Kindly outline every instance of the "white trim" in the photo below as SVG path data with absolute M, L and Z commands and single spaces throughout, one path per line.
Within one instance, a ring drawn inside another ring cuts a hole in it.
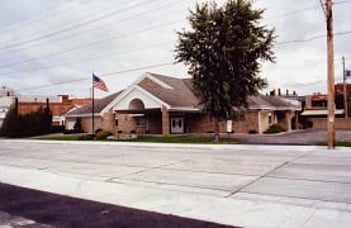
M 165 106 L 168 110 L 171 106 L 170 105 L 158 98 L 149 92 L 137 85 L 133 85 L 133 86 L 129 88 L 126 92 L 119 96 L 118 95 L 118 99 L 115 100 L 115 102 L 111 108 L 114 110 L 112 111 L 119 111 L 115 109 L 115 105 L 116 107 L 121 100 L 122 100 L 129 94 L 134 90 L 135 90 L 139 91 L 155 101 L 160 104 L 160 108 L 162 108 L 162 106 Z M 142 100 L 142 97 L 141 98 Z
M 103 108 L 101 112 L 105 112 L 105 111 L 110 109 L 112 108 L 121 100 L 127 95 L 129 94 L 129 93 L 134 87 L 136 85 L 144 79 L 149 74 L 145 73 L 144 73 L 126 89 L 122 92 L 114 99 L 104 108 Z
M 158 79 L 152 75 L 151 74 L 147 74 L 146 78 L 147 77 L 153 81 L 158 84 L 162 87 L 166 89 L 175 89 L 164 82 Z
M 130 114 L 127 116 L 132 117 L 143 117 L 146 115 L 141 113 L 137 113 L 135 114 Z
M 301 114 L 301 116 L 307 116 L 320 115 L 327 116 L 328 114 L 328 110 L 326 109 L 307 109 L 309 110 L 304 110 Z M 335 111 L 335 115 L 339 115 L 344 114 L 344 109 L 336 109 Z
M 195 111 L 197 112 L 201 110 L 199 108 L 189 107 L 183 106 L 185 107 L 179 106 L 177 107 L 171 107 L 167 110 L 172 111 Z
M 290 106 L 283 107 L 279 107 L 264 105 L 253 105 L 248 107 L 248 110 L 263 110 L 280 111 L 285 111 L 300 110 L 299 108 Z
M 169 89 L 173 89 L 172 87 L 158 79 L 157 79 L 149 73 L 144 73 L 132 84 L 120 94 L 101 111 L 101 113 L 105 112 L 110 109 L 117 105 L 123 98 L 127 95 L 135 88 L 141 89 L 140 90 L 161 103 L 161 104 L 166 106 L 168 110 L 170 107 L 170 105 L 156 97 L 150 93 L 138 86 L 139 83 L 147 77 L 151 80 L 163 87 Z
M 85 113 L 87 114 L 77 114 L 69 115 L 65 115 L 66 118 L 83 117 L 90 117 L 92 116 L 91 112 L 90 114 Z M 94 117 L 101 117 L 104 116 L 100 114 L 102 113 L 94 113 Z

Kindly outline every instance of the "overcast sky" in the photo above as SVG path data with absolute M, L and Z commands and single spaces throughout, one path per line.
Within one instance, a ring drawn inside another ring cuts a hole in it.
M 102 1 L 88 0 L 9 0 L 0 2 L 0 86 L 7 86 L 22 94 L 48 95 L 67 94 L 76 97 L 90 97 L 91 76 L 92 70 L 105 81 L 111 93 L 127 87 L 145 72 L 150 72 L 179 77 L 187 77 L 187 69 L 181 64 L 174 65 L 174 49 L 177 39 L 176 32 L 187 26 L 188 9 L 194 9 L 196 0 L 106 0 Z M 264 64 L 261 75 L 268 80 L 269 86 L 264 92 L 277 88 L 294 90 L 301 95 L 326 91 L 326 38 L 322 36 L 326 33 L 325 17 L 319 0 L 255 0 L 254 8 L 265 9 L 263 24 L 275 29 L 277 37 L 275 48 L 276 63 Z M 341 57 L 345 55 L 347 68 L 351 68 L 351 0 L 334 0 L 333 12 L 334 16 L 335 50 L 335 70 L 336 82 L 342 81 L 342 66 Z M 97 97 L 106 96 L 105 92 L 95 91 Z

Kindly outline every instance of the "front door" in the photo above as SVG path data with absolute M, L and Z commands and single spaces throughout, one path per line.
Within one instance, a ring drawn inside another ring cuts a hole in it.
M 171 117 L 171 133 L 184 133 L 184 117 Z

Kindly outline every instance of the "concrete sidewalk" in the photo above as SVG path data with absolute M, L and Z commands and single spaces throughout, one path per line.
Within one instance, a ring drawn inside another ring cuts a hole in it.
M 257 146 L 235 145 L 217 145 L 213 146 L 201 145 L 110 143 L 78 142 L 60 142 L 21 140 L 1 140 L 0 157 L 0 182 L 123 206 L 231 225 L 249 227 L 349 227 L 351 223 L 351 152 L 348 148 L 329 151 L 322 147 L 310 146 Z

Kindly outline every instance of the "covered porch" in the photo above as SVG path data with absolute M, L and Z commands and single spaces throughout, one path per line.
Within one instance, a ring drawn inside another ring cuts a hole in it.
M 195 120 L 198 119 L 199 115 L 198 111 L 194 109 L 174 108 L 169 108 L 164 105 L 160 105 L 160 107 L 150 107 L 140 98 L 135 98 L 129 102 L 128 107 L 123 109 L 117 107 L 114 109 L 115 117 L 115 123 L 117 131 L 121 133 L 150 134 L 159 134 L 165 136 L 172 134 L 177 134 L 190 133 L 196 124 L 194 125 Z

